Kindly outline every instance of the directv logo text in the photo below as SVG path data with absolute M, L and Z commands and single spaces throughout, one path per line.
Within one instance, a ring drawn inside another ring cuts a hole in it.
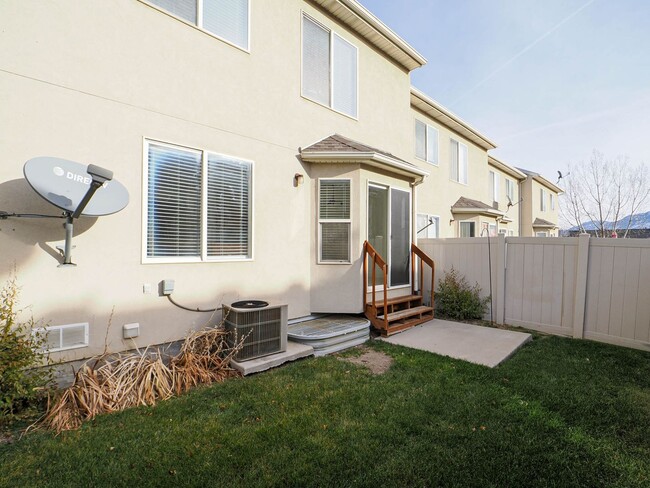
M 70 171 L 65 171 L 57 166 L 53 168 L 53 172 L 55 175 L 60 177 L 63 176 L 67 179 L 87 185 L 89 185 L 92 181 L 91 177 L 73 173 Z M 106 188 L 108 181 L 101 186 Z

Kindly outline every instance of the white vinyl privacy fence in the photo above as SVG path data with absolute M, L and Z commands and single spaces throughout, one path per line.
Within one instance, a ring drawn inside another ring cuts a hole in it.
M 646 350 L 650 350 L 650 239 L 597 239 L 585 235 L 575 238 L 525 238 L 499 236 L 491 239 L 488 253 L 488 238 L 450 239 L 420 239 L 417 245 L 435 260 L 436 268 L 436 283 L 452 266 L 465 276 L 471 285 L 478 282 L 486 296 L 492 291 L 492 313 L 495 323 L 519 326 L 554 334 L 594 340 Z M 489 261 L 492 265 L 491 283 Z

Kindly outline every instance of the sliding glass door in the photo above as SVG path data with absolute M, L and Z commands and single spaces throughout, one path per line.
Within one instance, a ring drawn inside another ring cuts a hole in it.
M 387 262 L 389 271 L 388 282 L 390 287 L 410 284 L 410 275 L 409 271 L 410 261 L 410 195 L 408 191 L 375 184 L 368 184 L 368 241 Z M 383 276 L 377 269 L 376 276 L 376 284 L 383 284 Z M 371 271 L 369 267 L 369 284 L 371 281 Z

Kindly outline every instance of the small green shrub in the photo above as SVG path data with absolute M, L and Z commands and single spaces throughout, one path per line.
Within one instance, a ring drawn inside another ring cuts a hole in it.
M 480 298 L 481 288 L 477 283 L 472 287 L 470 287 L 465 277 L 461 275 L 452 267 L 450 271 L 445 273 L 444 277 L 439 280 L 439 289 L 435 296 L 435 301 L 438 314 L 444 317 L 458 320 L 481 319 L 486 312 L 490 297 Z
M 44 396 L 44 389 L 52 378 L 51 369 L 43 366 L 48 363 L 47 357 L 40 352 L 43 344 L 43 337 L 33 334 L 34 324 L 33 319 L 25 323 L 17 322 L 17 308 L 18 289 L 16 278 L 12 277 L 5 285 L 0 292 L 0 422 L 14 420 L 27 410 L 38 405 Z

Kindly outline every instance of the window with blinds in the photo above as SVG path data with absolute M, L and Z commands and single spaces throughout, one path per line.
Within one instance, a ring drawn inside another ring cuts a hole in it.
M 252 166 L 250 162 L 203 151 L 147 141 L 146 258 L 166 260 L 238 259 L 251 257 L 251 194 Z
M 468 183 L 468 147 L 458 141 L 451 139 L 450 142 L 450 176 L 451 180 L 461 183 L 466 184 Z
M 540 211 L 545 212 L 546 210 L 546 202 L 545 193 L 544 189 L 541 189 L 540 187 Z
M 463 238 L 468 237 L 476 237 L 475 226 L 475 222 L 469 221 L 460 221 L 459 224 L 459 237 Z
M 303 15 L 302 50 L 302 95 L 310 99 L 353 117 L 357 117 L 358 54 L 356 47 L 306 15 Z
M 438 164 L 438 130 L 434 127 L 417 120 L 415 128 L 416 134 L 416 157 L 436 165 Z
M 319 179 L 319 232 L 320 236 L 319 263 L 350 263 L 350 239 L 351 223 L 350 200 L 350 179 Z
M 147 0 L 151 3 L 188 22 L 237 46 L 248 49 L 249 45 L 249 0 Z

